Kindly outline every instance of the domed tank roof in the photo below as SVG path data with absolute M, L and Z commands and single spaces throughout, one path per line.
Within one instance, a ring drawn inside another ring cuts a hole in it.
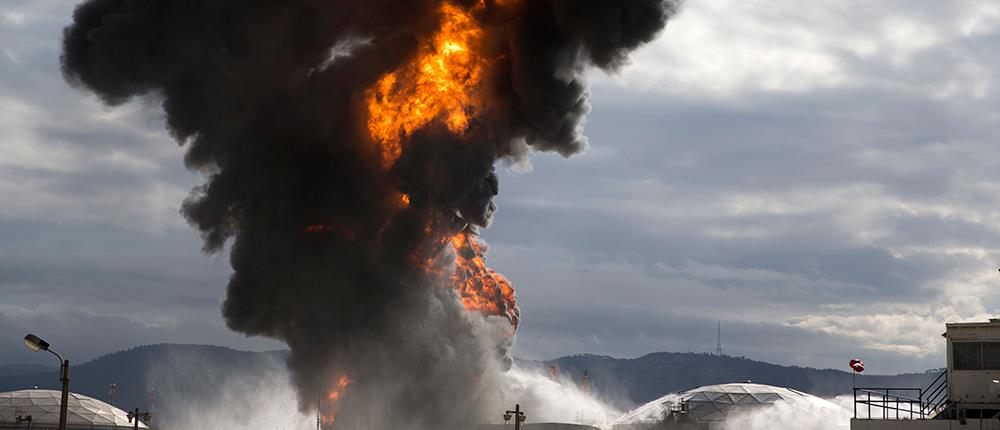
M 31 416 L 32 427 L 41 428 L 42 425 L 57 425 L 59 420 L 61 392 L 56 390 L 36 389 L 28 389 L 0 393 L 0 424 L 15 423 L 18 416 L 24 417 Z M 68 397 L 67 410 L 67 429 L 91 429 L 100 430 L 133 429 L 133 424 L 129 422 L 126 412 L 102 401 L 84 395 L 70 392 Z M 138 428 L 149 429 L 141 421 Z
M 760 384 L 746 383 L 734 383 L 700 387 L 680 393 L 669 394 L 632 410 L 616 420 L 613 424 L 640 424 L 661 422 L 671 411 L 679 411 L 683 403 L 687 405 L 686 419 L 694 421 L 721 421 L 733 415 L 758 407 L 782 401 L 805 407 L 813 407 L 819 405 L 829 405 L 827 401 L 811 395 L 791 389 Z

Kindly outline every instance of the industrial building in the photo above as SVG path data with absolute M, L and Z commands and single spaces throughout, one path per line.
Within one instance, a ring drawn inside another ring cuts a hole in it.
M 1000 319 L 995 318 L 984 322 L 948 323 L 943 337 L 946 341 L 947 367 L 936 380 L 926 387 L 858 387 L 854 388 L 855 416 L 851 421 L 851 430 L 937 430 L 960 429 L 1000 429 Z
M 61 392 L 56 390 L 38 389 L 27 389 L 0 393 L 0 430 L 13 429 L 54 430 L 58 427 L 60 408 Z M 78 393 L 69 393 L 67 407 L 67 430 L 118 430 L 133 429 L 135 424 L 128 419 L 128 413 L 102 401 Z M 149 429 L 144 423 L 139 422 L 138 429 Z

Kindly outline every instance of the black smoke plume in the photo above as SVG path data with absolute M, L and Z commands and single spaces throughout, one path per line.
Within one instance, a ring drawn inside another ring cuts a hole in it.
M 500 158 L 522 158 L 532 151 L 554 151 L 568 157 L 586 147 L 580 124 L 589 109 L 584 71 L 592 65 L 612 72 L 625 63 L 627 52 L 653 39 L 678 6 L 669 0 L 454 0 L 450 3 L 471 12 L 484 31 L 481 49 L 490 60 L 480 86 L 484 111 L 470 122 L 467 132 L 457 136 L 436 120 L 402 139 L 402 154 L 390 169 L 381 169 L 378 151 L 366 128 L 365 92 L 384 74 L 410 62 L 440 25 L 442 0 L 87 0 L 78 6 L 64 36 L 62 62 L 64 77 L 72 85 L 88 89 L 112 107 L 143 96 L 161 101 L 168 131 L 186 149 L 185 164 L 207 178 L 184 202 L 181 212 L 204 237 L 204 252 L 216 253 L 230 243 L 232 274 L 221 311 L 230 328 L 245 334 L 277 338 L 290 346 L 290 363 L 303 410 L 324 402 L 342 374 L 351 380 L 338 402 L 336 424 L 345 428 L 415 428 L 480 422 L 491 397 L 490 382 L 514 339 L 510 318 L 466 312 L 445 269 L 454 255 L 446 239 L 465 228 L 485 227 L 492 218 L 498 186 L 493 164 Z M 409 196 L 409 205 L 399 204 L 403 193 Z

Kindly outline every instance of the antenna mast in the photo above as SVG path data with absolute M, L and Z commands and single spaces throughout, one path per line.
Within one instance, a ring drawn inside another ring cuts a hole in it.
M 716 351 L 717 355 L 721 357 L 723 354 L 722 350 L 721 333 L 721 320 L 717 322 L 717 346 Z

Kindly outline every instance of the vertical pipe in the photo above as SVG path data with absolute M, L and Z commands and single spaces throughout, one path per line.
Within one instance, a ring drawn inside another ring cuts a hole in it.
M 63 360 L 61 367 L 61 380 L 62 384 L 61 401 L 59 420 L 58 426 L 59 430 L 66 430 L 67 411 L 69 387 L 69 378 L 68 374 L 69 370 L 69 360 Z

